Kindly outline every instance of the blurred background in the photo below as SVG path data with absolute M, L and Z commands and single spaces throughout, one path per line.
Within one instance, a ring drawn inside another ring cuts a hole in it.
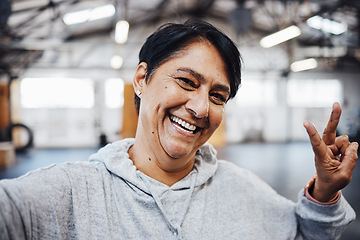
M 219 158 L 228 160 L 253 171 L 266 181 L 282 195 L 295 201 L 300 190 L 315 172 L 311 147 L 302 124 L 303 120 L 311 120 L 321 132 L 327 124 L 333 101 L 341 102 L 343 113 L 337 134 L 347 134 L 351 140 L 360 142 L 360 1 L 352 0 L 90 0 L 0 0 L 0 179 L 17 177 L 33 169 L 55 163 L 70 161 L 86 161 L 89 155 L 107 143 L 135 135 L 137 117 L 133 105 L 132 78 L 138 64 L 138 53 L 147 36 L 165 22 L 183 22 L 190 18 L 198 18 L 208 21 L 223 31 L 237 44 L 244 61 L 242 84 L 237 96 L 226 105 L 224 123 L 209 141 L 217 147 Z M 342 192 L 360 215 L 360 171 L 357 165 L 351 184 Z M 360 221 L 356 220 L 345 233 L 342 239 L 360 239 Z

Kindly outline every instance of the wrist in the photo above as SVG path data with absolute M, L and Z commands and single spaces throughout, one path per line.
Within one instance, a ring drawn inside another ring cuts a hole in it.
M 329 195 L 323 194 L 318 189 L 314 189 L 316 188 L 316 183 L 315 185 L 316 179 L 316 175 L 314 175 L 312 179 L 309 181 L 304 189 L 304 194 L 306 197 L 308 199 L 318 204 L 323 205 L 330 205 L 335 203 L 339 200 L 340 196 L 340 191 L 338 191 L 333 194 Z
M 339 191 L 333 192 L 330 194 L 329 195 L 329 191 L 323 190 L 325 189 L 320 186 L 319 185 L 316 180 L 312 186 L 309 190 L 310 195 L 320 202 L 326 202 L 324 203 L 331 201 L 338 195 Z

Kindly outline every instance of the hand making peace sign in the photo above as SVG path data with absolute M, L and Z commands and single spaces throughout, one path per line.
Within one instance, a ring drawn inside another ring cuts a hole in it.
M 358 144 L 357 142 L 350 143 L 348 136 L 344 135 L 336 137 L 336 129 L 340 119 L 341 113 L 341 107 L 339 103 L 334 103 L 330 118 L 321 138 L 313 124 L 308 121 L 303 122 L 309 136 L 312 147 L 315 154 L 315 163 L 317 174 L 317 176 L 313 190 L 312 195 L 315 199 L 321 202 L 326 202 L 334 198 L 338 192 L 338 191 L 347 186 L 350 182 L 352 177 L 352 173 L 358 158 L 357 154 Z

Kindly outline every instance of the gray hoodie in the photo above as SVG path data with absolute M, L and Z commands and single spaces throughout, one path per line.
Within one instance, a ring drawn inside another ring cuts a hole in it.
M 228 162 L 216 159 L 216 151 L 209 143 L 201 147 L 197 154 L 193 170 L 184 178 L 170 187 L 151 178 L 136 169 L 127 152 L 135 139 L 125 139 L 106 146 L 90 157 L 90 162 L 81 162 L 58 164 L 33 171 L 17 179 L 0 181 L 0 239 L 257 239 L 277 239 L 337 239 L 346 226 L 355 218 L 355 213 L 343 196 L 335 205 L 323 206 L 312 202 L 301 194 L 296 204 L 282 197 L 255 175 Z

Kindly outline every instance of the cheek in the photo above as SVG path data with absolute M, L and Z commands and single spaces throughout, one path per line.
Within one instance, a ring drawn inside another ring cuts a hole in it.
M 212 112 L 211 118 L 209 119 L 212 126 L 211 128 L 215 130 L 216 129 L 219 127 L 223 119 L 224 115 L 224 109 L 223 107 L 219 107 L 213 111 Z
M 179 96 L 183 96 L 170 84 L 163 84 L 159 86 L 152 86 L 152 88 L 141 101 L 144 101 L 143 107 L 147 114 L 153 115 L 157 115 L 156 119 L 160 120 L 161 119 L 161 115 L 166 113 L 167 109 L 175 106 L 178 105 L 179 100 Z

